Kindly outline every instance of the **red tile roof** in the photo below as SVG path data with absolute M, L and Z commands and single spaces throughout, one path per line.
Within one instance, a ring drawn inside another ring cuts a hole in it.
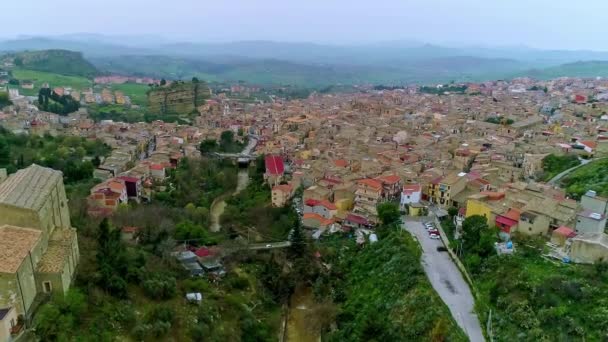
M 570 228 L 566 226 L 561 226 L 552 233 L 557 234 L 564 236 L 565 237 L 571 237 L 576 236 L 576 234 L 573 229 Z
M 318 202 L 318 205 L 323 206 L 329 210 L 335 210 L 338 208 L 335 205 L 327 200 L 323 200 Z
M 348 214 L 345 220 L 350 222 L 362 225 L 369 225 L 369 221 L 364 217 L 353 214 Z
M 420 192 L 421 190 L 421 185 L 419 184 L 407 184 L 403 186 L 403 193 L 406 195 L 410 195 L 416 192 Z
M 266 172 L 271 175 L 283 175 L 284 171 L 284 166 L 282 156 L 268 155 L 265 158 L 265 160 Z
M 382 185 L 379 181 L 372 179 L 361 179 L 356 183 L 365 185 L 373 188 L 380 190 L 382 189 Z
M 385 176 L 377 177 L 376 179 L 381 181 L 382 183 L 389 184 L 394 184 L 398 183 L 401 179 L 399 176 L 395 175 L 387 175 L 389 176 Z
M 346 167 L 348 166 L 348 162 L 344 159 L 339 159 L 334 161 L 334 165 L 338 167 Z
M 311 206 L 312 207 L 318 205 L 319 201 L 315 199 L 308 199 L 305 201 L 305 205 L 307 206 Z

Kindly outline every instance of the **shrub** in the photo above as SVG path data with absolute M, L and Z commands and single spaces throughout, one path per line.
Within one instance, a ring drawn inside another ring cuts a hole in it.
M 176 294 L 177 290 L 176 280 L 174 277 L 158 275 L 152 276 L 154 277 L 149 278 L 142 283 L 142 285 L 144 292 L 149 298 L 154 299 L 159 299 L 161 300 L 173 298 Z

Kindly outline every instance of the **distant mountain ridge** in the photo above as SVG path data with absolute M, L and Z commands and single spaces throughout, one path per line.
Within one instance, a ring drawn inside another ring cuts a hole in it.
M 356 45 L 334 45 L 296 42 L 248 41 L 225 43 L 203 43 L 173 42 L 149 36 L 120 37 L 91 34 L 75 34 L 56 37 L 28 37 L 0 42 L 0 51 L 17 51 L 43 49 L 65 49 L 83 52 L 86 61 L 71 69 L 64 65 L 33 65 L 38 70 L 91 76 L 97 72 L 108 74 L 113 73 L 171 79 L 190 79 L 194 77 L 210 81 L 246 81 L 251 83 L 316 87 L 339 84 L 377 84 L 394 85 L 399 84 L 479 81 L 527 76 L 542 78 L 569 76 L 593 77 L 606 75 L 603 60 L 608 61 L 608 52 L 596 51 L 581 51 L 539 50 L 528 48 L 447 47 L 416 42 L 390 42 Z

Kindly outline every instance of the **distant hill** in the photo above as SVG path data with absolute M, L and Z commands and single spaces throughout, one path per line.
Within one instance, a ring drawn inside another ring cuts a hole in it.
M 209 81 L 235 82 L 240 80 L 266 85 L 290 85 L 308 87 L 325 87 L 331 85 L 373 84 L 393 85 L 442 83 L 451 81 L 471 82 L 527 76 L 543 79 L 565 76 L 593 77 L 606 75 L 608 52 L 596 51 L 584 51 L 541 50 L 522 47 L 499 48 L 477 47 L 449 47 L 423 43 L 398 41 L 356 45 L 335 45 L 298 42 L 248 41 L 217 43 L 174 42 L 149 36 L 108 36 L 92 34 L 74 34 L 55 37 L 28 37 L 0 42 L 0 51 L 15 52 L 30 49 L 45 49 L 46 52 L 28 52 L 35 54 L 49 55 L 50 60 L 31 63 L 23 69 L 47 71 L 60 74 L 90 77 L 97 72 L 156 77 L 175 80 L 195 77 Z M 65 49 L 82 52 L 86 61 L 80 54 L 58 49 Z
M 585 78 L 608 77 L 608 61 L 578 61 L 580 62 L 569 63 L 553 67 L 542 69 L 534 69 L 523 72 L 523 75 L 539 79 L 549 79 L 561 77 L 581 77 Z
M 173 79 L 188 79 L 195 77 L 211 81 L 235 81 L 244 80 L 251 83 L 293 85 L 313 87 L 321 87 L 338 84 L 396 84 L 438 82 L 446 82 L 452 80 L 480 80 L 486 77 L 500 78 L 507 74 L 526 69 L 529 67 L 517 61 L 508 59 L 492 59 L 467 56 L 458 56 L 413 60 L 406 63 L 390 62 L 385 65 L 340 64 L 295 62 L 277 59 L 263 59 L 228 56 L 203 58 L 167 56 L 131 56 L 99 57 L 92 57 L 91 60 L 99 70 L 111 73 Z
M 83 53 L 65 50 L 41 50 L 39 51 L 27 51 L 7 54 L 4 58 L 12 58 L 15 65 L 20 68 L 24 69 L 47 72 L 69 76 L 79 76 L 87 78 L 92 78 L 98 73 L 97 69 L 88 61 L 83 57 Z

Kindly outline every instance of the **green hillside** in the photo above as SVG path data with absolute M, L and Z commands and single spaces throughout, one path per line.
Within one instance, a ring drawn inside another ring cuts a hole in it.
M 88 61 L 83 57 L 83 53 L 65 50 L 42 50 L 38 51 L 28 51 L 10 54 L 4 57 L 12 60 L 15 66 L 20 68 L 39 71 L 48 72 L 71 76 L 78 76 L 88 78 L 95 76 L 98 73 L 96 68 Z
M 601 196 L 608 196 L 608 159 L 601 159 L 590 163 L 577 169 L 561 181 L 562 186 L 566 188 L 568 194 L 575 198 L 579 198 L 588 190 L 594 190 Z
M 549 79 L 563 77 L 582 77 L 586 78 L 603 77 L 608 77 L 608 61 L 582 61 L 580 62 L 570 63 L 543 69 L 535 69 L 524 72 L 524 75 L 539 79 Z
M 52 87 L 61 86 L 67 86 L 80 90 L 92 86 L 92 81 L 86 78 L 78 76 L 67 76 L 55 73 L 24 69 L 14 69 L 12 72 L 12 77 L 20 81 L 25 80 L 29 80 L 34 82 L 35 89 L 40 88 L 42 84 L 47 83 Z

